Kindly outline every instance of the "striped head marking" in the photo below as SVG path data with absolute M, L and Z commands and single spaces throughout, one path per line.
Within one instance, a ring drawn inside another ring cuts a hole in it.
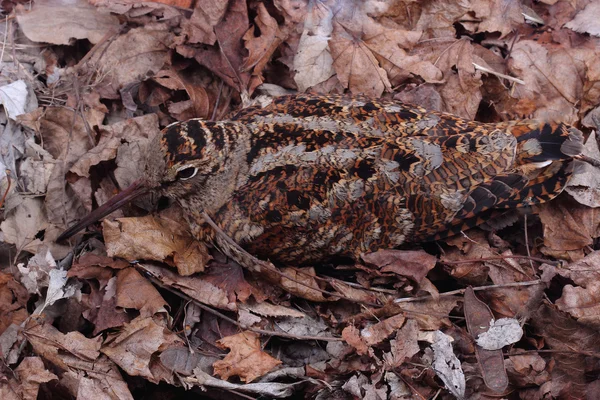
M 216 192 L 220 190 L 226 195 L 234 189 L 240 169 L 244 167 L 246 150 L 249 145 L 249 133 L 243 125 L 233 122 L 211 122 L 194 119 L 173 124 L 164 129 L 160 135 L 151 142 L 148 150 L 145 169 L 146 184 L 166 196 L 178 200 L 194 198 L 203 207 L 207 204 L 215 205 L 219 203 L 219 198 L 224 196 Z M 211 204 L 210 196 L 219 197 Z

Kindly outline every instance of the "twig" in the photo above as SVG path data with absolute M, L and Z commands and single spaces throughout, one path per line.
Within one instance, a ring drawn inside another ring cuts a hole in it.
M 525 81 L 522 80 L 511 76 L 500 73 L 482 66 L 475 63 L 472 63 L 476 70 L 479 70 L 490 74 L 495 75 L 501 78 L 506 79 L 510 81 L 524 85 Z
M 573 158 L 579 159 L 595 167 L 600 168 L 600 160 L 598 160 L 582 154 L 582 155 L 573 156 L 575 157 Z
M 530 260 L 542 263 L 545 263 L 556 266 L 560 263 L 557 261 L 547 260 L 535 257 L 526 256 L 520 255 L 503 255 L 505 256 L 490 257 L 486 257 L 474 259 L 471 259 L 456 261 L 441 260 L 438 262 L 445 264 L 453 265 L 478 262 L 483 261 L 494 261 L 508 259 L 512 258 L 513 259 L 523 259 Z
M 243 329 L 252 331 L 256 333 L 261 334 L 299 340 L 311 340 L 334 341 L 345 341 L 341 338 L 332 336 L 305 336 L 295 335 L 283 332 L 279 332 L 255 328 L 239 322 L 212 308 L 206 305 L 186 294 L 178 291 L 164 284 L 158 279 L 146 273 L 141 267 L 137 267 L 143 271 L 145 276 L 158 286 L 166 290 L 187 301 L 193 302 L 196 305 L 202 309 L 227 321 Z
M 519 282 L 504 284 L 473 287 L 473 291 L 481 291 L 491 289 L 495 289 L 513 287 L 534 286 L 532 285 L 544 284 L 539 278 L 538 280 Z M 425 300 L 433 299 L 433 295 L 426 295 L 422 296 L 409 298 L 399 298 L 394 300 L 394 303 L 404 303 Z M 442 293 L 439 294 L 439 297 L 444 297 L 464 294 L 466 289 L 460 289 L 456 290 Z

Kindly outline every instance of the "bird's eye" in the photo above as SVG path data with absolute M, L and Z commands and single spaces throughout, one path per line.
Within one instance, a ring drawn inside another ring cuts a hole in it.
M 193 177 L 197 174 L 198 170 L 199 169 L 193 166 L 184 166 L 177 170 L 176 179 L 181 180 L 187 180 Z

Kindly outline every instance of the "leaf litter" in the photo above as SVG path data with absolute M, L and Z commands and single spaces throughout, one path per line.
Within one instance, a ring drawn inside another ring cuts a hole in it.
M 60 231 L 137 179 L 146 140 L 173 121 L 198 117 L 215 121 L 249 104 L 255 96 L 298 92 L 350 93 L 397 99 L 484 122 L 534 118 L 572 123 L 587 133 L 586 154 L 598 159 L 597 129 L 600 103 L 600 48 L 596 2 L 557 0 L 528 3 L 489 0 L 457 1 L 254 0 L 133 2 L 120 0 L 48 1 L 29 3 L 3 1 L 0 95 L 0 192 L 2 196 L 0 296 L 0 398 L 53 399 L 56 391 L 77 399 L 161 398 L 200 389 L 206 398 L 404 399 L 409 398 L 591 398 L 598 393 L 600 258 L 597 167 L 579 165 L 569 188 L 554 201 L 535 207 L 527 216 L 515 215 L 494 233 L 476 228 L 445 240 L 403 249 L 380 249 L 353 265 L 276 266 L 257 259 L 256 271 L 247 271 L 207 244 L 194 240 L 176 206 L 143 197 L 65 245 L 54 242 Z

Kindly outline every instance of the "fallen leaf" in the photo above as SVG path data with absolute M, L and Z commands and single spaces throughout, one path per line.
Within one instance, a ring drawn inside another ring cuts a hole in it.
M 600 212 L 593 208 L 586 207 L 578 203 L 567 195 L 562 195 L 550 202 L 535 206 L 539 213 L 544 229 L 544 245 L 551 250 L 557 251 L 580 250 L 587 246 L 591 245 L 596 237 L 600 236 Z
M 591 253 L 581 260 L 570 264 L 563 268 L 552 268 L 556 273 L 572 282 L 564 285 L 561 297 L 556 300 L 555 305 L 561 310 L 569 314 L 578 321 L 587 325 L 596 327 L 600 327 L 600 252 L 596 251 Z
M 254 291 L 253 287 L 245 280 L 242 267 L 231 260 L 228 264 L 212 263 L 211 267 L 203 277 L 204 280 L 223 290 L 228 293 L 230 302 L 234 302 L 238 300 L 245 303 Z
M 198 385 L 223 389 L 240 391 L 255 394 L 262 396 L 276 398 L 286 398 L 292 395 L 293 391 L 292 384 L 271 382 L 273 383 L 261 383 L 235 384 L 215 378 L 198 368 L 194 369 L 194 378 L 187 380 L 183 379 L 190 384 L 196 384 Z
M 501 349 L 492 349 L 482 348 L 478 341 L 478 345 L 475 349 L 477 360 L 482 372 L 484 381 L 487 387 L 497 392 L 504 392 L 508 385 L 508 377 L 504 365 L 504 358 Z M 467 328 L 472 337 L 475 339 L 488 332 L 491 326 L 494 321 L 492 312 L 485 303 L 478 299 L 471 287 L 468 287 L 464 296 L 464 312 L 467 323 Z
M 214 34 L 214 28 L 223 18 L 228 6 L 228 2 L 216 2 L 209 0 L 198 0 L 190 18 L 182 23 L 182 33 L 186 35 L 188 43 L 202 43 L 210 45 L 214 45 L 218 37 Z
M 27 290 L 17 282 L 11 274 L 0 273 L 0 334 L 4 333 L 6 329 L 13 325 L 19 326 L 29 315 L 26 308 L 29 297 Z M 4 358 L 8 355 L 4 348 L 1 348 Z
M 390 353 L 384 353 L 383 358 L 386 364 L 386 366 L 392 369 L 400 367 L 404 362 L 419 352 L 420 350 L 417 340 L 418 327 L 416 321 L 412 319 L 407 319 L 406 322 L 396 333 L 395 339 L 390 340 Z
M 154 25 L 131 29 L 126 33 L 118 36 L 114 41 L 103 44 L 94 54 L 87 64 L 106 76 L 96 89 L 102 98 L 118 99 L 121 89 L 137 83 L 161 70 L 169 58 L 169 48 L 173 43 L 174 38 L 172 33 L 168 31 L 167 26 Z
M 454 353 L 451 342 L 451 337 L 440 331 L 434 331 L 434 341 L 431 346 L 434 354 L 433 361 L 433 368 L 437 375 L 445 384 L 447 389 L 458 398 L 464 398 L 466 387 L 464 374 L 462 370 L 460 362 Z
M 333 67 L 333 60 L 328 43 L 333 31 L 332 19 L 333 17 L 333 11 L 331 2 L 327 1 L 316 1 L 314 2 L 309 2 L 306 18 L 304 22 L 304 28 L 298 44 L 296 52 L 293 59 L 294 80 L 301 92 L 305 91 L 309 88 L 326 81 L 336 73 Z M 298 11 L 295 8 L 291 13 L 297 18 Z M 285 4 L 287 11 L 291 8 L 288 4 Z
M 145 272 L 153 276 L 163 284 L 171 287 L 184 293 L 194 299 L 202 303 L 221 309 L 236 311 L 237 307 L 236 303 L 229 300 L 228 293 L 202 278 L 200 275 L 190 276 L 181 276 L 166 268 L 150 264 L 138 264 Z
M 314 301 L 326 301 L 322 293 L 317 289 L 320 289 L 314 277 L 316 274 L 314 268 L 295 268 L 289 267 L 281 269 L 282 275 L 280 284 L 283 289 L 290 293 L 303 298 Z
M 256 37 L 254 33 L 255 27 L 249 28 L 242 38 L 248 51 L 248 56 L 242 68 L 246 71 L 252 70 L 252 74 L 260 77 L 266 65 L 277 48 L 287 37 L 287 33 L 280 30 L 277 22 L 268 12 L 264 4 L 259 2 L 257 9 L 257 15 L 254 21 L 255 25 L 260 31 L 260 36 Z
M 167 312 L 165 307 L 167 303 L 153 285 L 133 268 L 127 268 L 117 272 L 116 293 L 116 306 L 124 308 L 131 308 L 139 310 L 141 318 L 150 317 L 159 312 Z
M 579 11 L 573 19 L 564 25 L 565 27 L 581 33 L 586 33 L 595 36 L 600 37 L 600 23 L 596 17 L 596 16 L 600 15 L 600 4 L 596 2 L 590 2 L 583 10 Z
M 141 376 L 154 383 L 158 383 L 156 378 L 152 374 L 150 367 L 151 358 L 161 349 L 171 347 L 175 345 L 183 345 L 183 341 L 176 335 L 161 324 L 157 323 L 153 318 L 140 316 L 124 326 L 118 333 L 109 334 L 102 346 L 101 351 L 113 361 L 130 376 Z
M 25 108 L 27 101 L 28 92 L 26 83 L 22 80 L 18 80 L 7 85 L 0 86 L 0 102 L 3 106 L 9 118 L 14 119 L 20 115 L 25 114 Z
M 343 329 L 342 333 L 342 337 L 346 343 L 354 347 L 359 355 L 364 355 L 368 353 L 369 347 L 361 337 L 358 329 L 351 324 Z
M 86 362 L 92 362 L 98 359 L 100 355 L 100 350 L 102 338 L 98 337 L 90 340 L 80 333 L 75 331 L 64 334 L 59 331 L 51 325 L 31 318 L 26 324 L 23 334 L 31 345 L 35 353 L 52 363 L 62 370 L 69 370 L 69 363 L 74 362 L 69 356 L 79 359 Z
M 46 383 L 53 380 L 58 380 L 57 376 L 46 369 L 41 358 L 39 357 L 25 357 L 18 366 L 15 371 L 19 377 L 22 391 L 22 398 L 25 400 L 34 400 L 38 398 L 39 387 L 41 383 Z
M 594 208 L 600 207 L 600 176 L 598 168 L 586 163 L 577 163 L 575 173 L 569 181 L 565 189 L 576 201 L 583 205 Z M 600 152 L 598 148 L 597 137 L 594 131 L 588 138 L 585 144 L 584 153 L 586 156 L 600 160 Z
M 249 23 L 247 9 L 245 0 L 233 0 L 228 3 L 227 11 L 219 24 L 214 27 L 214 31 L 218 42 L 218 48 L 212 47 L 205 49 L 201 49 L 195 52 L 194 57 L 196 61 L 207 68 L 222 79 L 227 84 L 242 93 L 247 93 L 250 80 L 250 74 L 242 71 L 244 50 L 242 38 L 248 29 Z
M 40 0 L 30 11 L 20 10 L 17 15 L 17 20 L 21 29 L 28 39 L 34 42 L 43 42 L 58 45 L 69 45 L 73 39 L 86 39 L 95 44 L 101 41 L 103 37 L 111 32 L 118 33 L 119 23 L 117 18 L 106 12 L 100 11 L 86 1 L 80 0 Z
M 394 332 L 400 329 L 403 325 L 406 319 L 403 314 L 398 314 L 377 323 L 364 329 L 362 329 L 360 333 L 361 337 L 368 346 L 372 346 L 380 343 L 387 338 Z
M 500 32 L 501 38 L 507 35 L 517 28 L 521 24 L 525 22 L 523 15 L 524 11 L 520 2 L 516 0 L 507 0 L 500 2 L 492 0 L 481 0 L 472 3 L 472 10 L 478 18 L 482 20 L 477 27 L 477 32 Z
M 333 33 L 332 37 L 329 41 L 329 46 L 333 60 L 333 66 L 337 74 L 337 77 L 342 85 L 347 88 L 353 93 L 360 93 L 374 97 L 380 97 L 384 91 L 391 91 L 391 84 L 385 70 L 379 66 L 379 63 L 372 52 L 362 40 L 360 31 L 355 31 L 355 27 L 351 27 L 336 21 L 333 26 Z
M 120 257 L 131 261 L 136 260 L 148 260 L 165 261 L 177 267 L 179 274 L 187 276 L 204 270 L 210 256 L 205 246 L 200 242 L 196 240 L 186 231 L 181 229 L 181 223 L 169 219 L 151 216 L 136 218 L 120 218 L 113 222 L 109 220 L 103 220 L 103 231 L 109 257 Z
M 262 376 L 282 363 L 262 350 L 258 334 L 249 331 L 245 331 L 235 335 L 225 337 L 217 341 L 221 348 L 229 348 L 230 351 L 223 360 L 216 361 L 213 365 L 215 373 L 226 379 L 235 375 L 239 376 L 241 380 L 247 383 L 251 382 L 257 378 Z
M 422 281 L 430 270 L 434 268 L 437 262 L 437 258 L 421 250 L 410 251 L 396 250 L 380 250 L 373 253 L 365 254 L 361 256 L 364 262 L 378 268 L 382 272 L 392 272 L 398 275 L 407 277 L 418 284 Z

